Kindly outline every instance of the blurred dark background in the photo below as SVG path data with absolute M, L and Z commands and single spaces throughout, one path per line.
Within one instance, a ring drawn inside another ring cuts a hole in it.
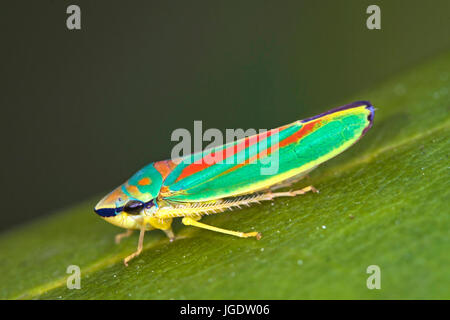
M 101 195 L 121 183 L 142 166 L 152 161 L 169 158 L 171 149 L 170 133 L 177 128 L 193 129 L 193 120 L 203 120 L 203 128 L 271 128 L 327 110 L 364 89 L 377 84 L 394 74 L 450 48 L 450 0 L 416 1 L 411 0 L 367 1 L 362 0 L 326 1 L 58 1 L 7 1 L 1 3 L 1 137 L 2 141 L 1 180 L 2 208 L 0 215 L 0 228 L 5 229 L 80 201 Z M 66 7 L 74 3 L 81 7 L 81 30 L 71 31 L 66 28 Z M 372 3 L 381 7 L 381 30 L 368 30 L 366 9 Z

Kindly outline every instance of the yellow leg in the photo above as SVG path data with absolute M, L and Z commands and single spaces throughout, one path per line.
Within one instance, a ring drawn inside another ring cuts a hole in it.
M 257 241 L 258 240 L 262 237 L 261 233 L 257 232 L 251 232 L 247 233 L 228 230 L 212 226 L 202 223 L 199 222 L 192 218 L 188 217 L 183 217 L 182 222 L 184 225 L 188 225 L 197 227 L 213 231 L 231 235 L 244 238 L 251 237 L 256 237 Z
M 143 226 L 140 231 L 138 246 L 138 247 L 137 251 L 130 255 L 125 258 L 124 261 L 125 266 L 128 266 L 128 262 L 132 259 L 137 256 L 142 252 L 144 236 L 145 232 L 145 227 Z
M 126 232 L 118 234 L 115 237 L 115 243 L 118 244 L 119 244 L 122 238 L 129 237 L 133 232 L 133 230 L 132 229 L 128 229 Z

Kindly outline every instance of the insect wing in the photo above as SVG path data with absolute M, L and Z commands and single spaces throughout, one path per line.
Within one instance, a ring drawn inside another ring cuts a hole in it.
M 339 154 L 359 140 L 372 124 L 374 110 L 369 102 L 359 101 L 327 112 L 314 117 L 303 120 L 250 137 L 183 158 L 163 182 L 168 191 L 165 196 L 166 200 L 186 202 L 206 201 L 250 193 L 266 189 L 287 179 L 305 174 L 323 162 Z

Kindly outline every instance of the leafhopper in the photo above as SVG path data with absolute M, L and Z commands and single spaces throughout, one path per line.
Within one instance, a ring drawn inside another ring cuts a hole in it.
M 138 250 L 124 259 L 125 265 L 142 251 L 145 231 L 157 229 L 164 231 L 171 240 L 175 238 L 171 228 L 172 220 L 181 217 L 183 224 L 244 238 L 250 237 L 261 238 L 260 232 L 242 232 L 228 230 L 205 224 L 199 221 L 204 215 L 222 212 L 226 210 L 270 200 L 280 197 L 293 197 L 310 191 L 318 192 L 312 185 L 299 190 L 276 192 L 274 190 L 293 184 L 319 165 L 341 153 L 357 142 L 373 124 L 374 108 L 368 101 L 358 101 L 303 120 L 299 120 L 284 126 L 184 157 L 150 163 L 136 173 L 128 180 L 104 197 L 95 207 L 94 211 L 105 220 L 128 231 L 116 236 L 116 242 L 131 234 L 133 230 L 140 230 Z M 263 171 L 269 159 L 276 162 L 277 171 L 268 174 Z

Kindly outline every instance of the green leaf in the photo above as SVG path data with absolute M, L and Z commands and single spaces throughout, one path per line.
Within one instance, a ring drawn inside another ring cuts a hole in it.
M 258 299 L 397 298 L 420 299 L 427 298 L 450 299 L 449 212 L 449 122 L 450 55 L 447 54 L 345 102 L 362 99 L 369 100 L 376 106 L 375 125 L 359 143 L 340 156 L 313 172 L 310 178 L 299 183 L 296 188 L 311 184 L 320 189 L 320 193 L 282 199 L 229 213 L 206 217 L 203 222 L 233 230 L 263 232 L 262 240 L 236 238 L 175 223 L 174 229 L 179 238 L 171 244 L 162 232 L 154 231 L 146 234 L 144 252 L 125 267 L 121 260 L 136 249 L 137 233 L 116 246 L 112 238 L 121 230 L 101 220 L 91 211 L 99 197 L 2 235 L 0 241 L 1 298 L 82 299 L 134 299 L 138 298 L 161 299 Z M 369 265 L 378 265 L 381 270 L 381 290 L 369 290 L 365 284 L 369 275 L 366 270 Z M 69 290 L 66 286 L 68 265 L 78 265 L 81 269 L 81 289 Z

